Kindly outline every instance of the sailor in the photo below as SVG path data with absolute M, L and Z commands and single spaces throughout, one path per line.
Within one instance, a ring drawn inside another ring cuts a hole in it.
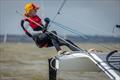
M 27 3 L 25 6 L 25 11 L 24 15 L 27 17 L 25 19 L 21 20 L 21 26 L 26 34 L 33 39 L 39 48 L 48 47 L 52 47 L 53 45 L 56 49 L 58 53 L 59 54 L 63 54 L 68 52 L 62 50 L 60 46 L 65 45 L 69 47 L 72 51 L 76 51 L 80 50 L 70 45 L 71 44 L 73 45 L 79 48 L 78 46 L 77 46 L 69 40 L 65 40 L 68 41 L 68 43 L 66 43 L 66 42 L 60 39 L 59 40 L 57 36 L 54 36 L 57 35 L 56 31 L 54 31 L 48 32 L 47 29 L 49 22 L 50 24 L 50 20 L 51 19 L 47 18 L 44 19 L 45 23 L 46 24 L 43 24 L 41 18 L 37 15 L 37 11 L 38 11 L 40 7 L 36 4 L 34 3 Z M 40 25 L 37 25 L 38 23 Z M 37 24 L 35 24 L 36 22 Z M 55 35 L 53 35 L 54 33 Z M 69 43 L 71 43 L 69 44 L 67 44 Z

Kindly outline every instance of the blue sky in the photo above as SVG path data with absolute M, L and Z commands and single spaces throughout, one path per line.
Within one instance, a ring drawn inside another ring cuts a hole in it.
M 113 27 L 117 24 L 120 24 L 120 0 L 67 0 L 66 4 L 65 5 L 62 10 L 60 16 L 59 14 L 55 20 L 55 21 L 67 26 L 80 32 L 84 34 L 91 35 L 113 35 L 112 31 Z M 45 17 L 49 17 L 50 19 L 54 19 L 53 18 L 57 12 L 58 9 L 63 1 L 64 0 L 0 0 L 0 34 L 25 34 L 20 26 L 20 20 L 24 18 L 20 15 L 16 13 L 16 10 L 21 11 L 19 12 L 24 13 L 24 7 L 25 3 L 30 2 L 34 2 L 40 5 L 40 11 L 39 9 L 38 14 L 43 20 Z M 52 24 L 49 30 L 54 30 L 58 31 L 58 34 L 66 35 L 71 33 L 58 27 L 53 24 Z M 120 35 L 120 31 L 116 31 L 118 32 L 114 35 Z

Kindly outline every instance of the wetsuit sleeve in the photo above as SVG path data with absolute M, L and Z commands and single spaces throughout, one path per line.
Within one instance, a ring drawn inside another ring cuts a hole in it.
M 24 24 L 24 22 L 27 20 L 21 20 L 21 26 L 25 33 L 30 37 L 32 37 L 32 35 L 25 29 Z

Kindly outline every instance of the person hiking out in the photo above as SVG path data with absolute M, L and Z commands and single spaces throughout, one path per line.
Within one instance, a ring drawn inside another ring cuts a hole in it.
M 25 6 L 25 12 L 24 14 L 26 18 L 22 19 L 21 22 L 21 26 L 26 34 L 33 39 L 36 44 L 39 48 L 48 47 L 52 47 L 53 45 L 56 49 L 58 53 L 59 54 L 63 54 L 68 52 L 62 50 L 60 46 L 64 45 L 71 49 L 73 51 L 79 51 L 78 47 L 79 49 L 79 47 L 74 44 L 74 43 L 69 40 L 66 40 L 68 43 L 67 43 L 64 41 L 60 39 L 56 36 L 54 36 L 57 35 L 57 32 L 55 31 L 48 32 L 47 29 L 48 24 L 50 23 L 50 19 L 49 18 L 45 18 L 45 20 L 44 18 L 45 24 L 43 24 L 41 19 L 37 14 L 38 9 L 39 11 L 39 6 L 37 4 L 33 3 L 27 3 Z M 71 44 L 73 45 L 77 47 L 77 48 L 74 47 L 70 45 Z M 38 23 L 40 25 L 37 25 Z M 29 26 L 28 24 L 29 22 Z M 35 24 L 36 22 L 37 24 Z M 54 35 L 52 34 L 56 34 Z M 68 44 L 69 42 L 70 44 Z

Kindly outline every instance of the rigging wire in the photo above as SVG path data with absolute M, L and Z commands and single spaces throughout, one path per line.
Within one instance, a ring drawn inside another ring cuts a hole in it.
M 57 22 L 51 21 L 53 23 L 59 27 L 64 29 L 73 33 L 81 36 L 85 39 L 89 40 L 90 38 L 86 35 L 85 34 L 73 29 L 66 26 Z M 107 47 L 102 44 L 96 42 L 96 43 L 105 48 L 109 50 L 113 50 L 112 49 Z
M 65 4 L 67 0 L 64 0 L 58 10 L 56 14 L 53 18 L 52 21 L 56 21 L 55 20 L 60 13 Z M 50 29 L 49 28 L 52 24 L 51 20 L 49 24 L 48 23 L 48 28 L 46 29 Z
M 88 39 L 88 37 L 82 33 L 74 29 L 68 27 L 64 25 L 57 22 L 52 21 L 52 23 L 53 23 L 60 27 L 61 28 L 62 28 L 73 33 L 81 36 L 85 39 Z

